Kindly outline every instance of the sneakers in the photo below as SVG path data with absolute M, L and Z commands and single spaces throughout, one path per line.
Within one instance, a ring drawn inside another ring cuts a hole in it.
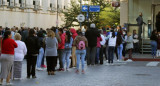
M 36 68 L 36 70 L 40 71 L 44 70 L 41 68 Z
M 36 76 L 32 76 L 32 78 L 38 78 Z
M 13 83 L 6 83 L 7 86 L 9 86 L 13 85 Z
M 82 74 L 85 74 L 85 72 L 86 71 L 82 70 Z
M 58 71 L 64 71 L 64 68 L 59 68 Z
M 42 68 L 46 68 L 46 65 L 41 65 Z
M 131 59 L 129 59 L 125 61 L 129 62 L 133 62 L 132 61 Z
M 79 72 L 79 70 L 77 70 L 74 72 L 78 74 Z

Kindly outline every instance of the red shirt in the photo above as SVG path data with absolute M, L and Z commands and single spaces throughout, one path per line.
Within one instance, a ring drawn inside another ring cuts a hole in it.
M 14 48 L 17 48 L 18 47 L 17 43 L 12 39 L 8 38 L 4 40 L 3 39 L 3 44 L 1 40 L 1 49 L 2 47 L 1 51 L 2 49 L 2 54 L 9 54 L 14 55 Z

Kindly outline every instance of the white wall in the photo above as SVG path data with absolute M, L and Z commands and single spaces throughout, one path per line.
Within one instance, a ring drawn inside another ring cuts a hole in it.
M 0 7 L 0 26 L 7 27 L 12 27 L 14 26 L 21 27 L 22 23 L 24 24 L 24 27 L 36 27 L 45 28 L 43 29 L 49 28 L 53 26 L 56 26 L 56 22 L 57 16 L 56 12 L 51 12 L 48 10 L 50 6 L 50 3 L 54 3 L 56 7 L 57 3 L 56 0 L 41 0 L 41 4 L 43 9 L 41 10 L 35 11 L 32 9 L 33 5 L 33 0 L 26 0 L 26 2 L 27 6 L 28 4 L 27 9 L 22 10 L 18 8 L 13 8 L 12 10 L 6 6 L 4 7 Z M 61 14 L 59 14 L 59 18 L 58 23 L 59 23 L 59 27 L 64 23 L 62 18 L 65 17 Z M 64 5 L 64 0 L 63 3 L 60 3 Z M 29 9 L 28 7 L 29 5 Z M 18 1 L 19 3 L 19 0 Z

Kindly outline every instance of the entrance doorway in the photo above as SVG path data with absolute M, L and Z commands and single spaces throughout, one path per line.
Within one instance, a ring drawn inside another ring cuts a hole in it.
M 159 7 L 160 9 L 160 4 L 152 4 L 152 30 L 156 29 L 156 16 L 160 10 Z

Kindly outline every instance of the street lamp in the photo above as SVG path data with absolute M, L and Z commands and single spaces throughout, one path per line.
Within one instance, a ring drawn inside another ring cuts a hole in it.
M 57 1 L 57 15 L 56 26 L 58 29 L 58 8 L 59 10 L 58 0 Z

